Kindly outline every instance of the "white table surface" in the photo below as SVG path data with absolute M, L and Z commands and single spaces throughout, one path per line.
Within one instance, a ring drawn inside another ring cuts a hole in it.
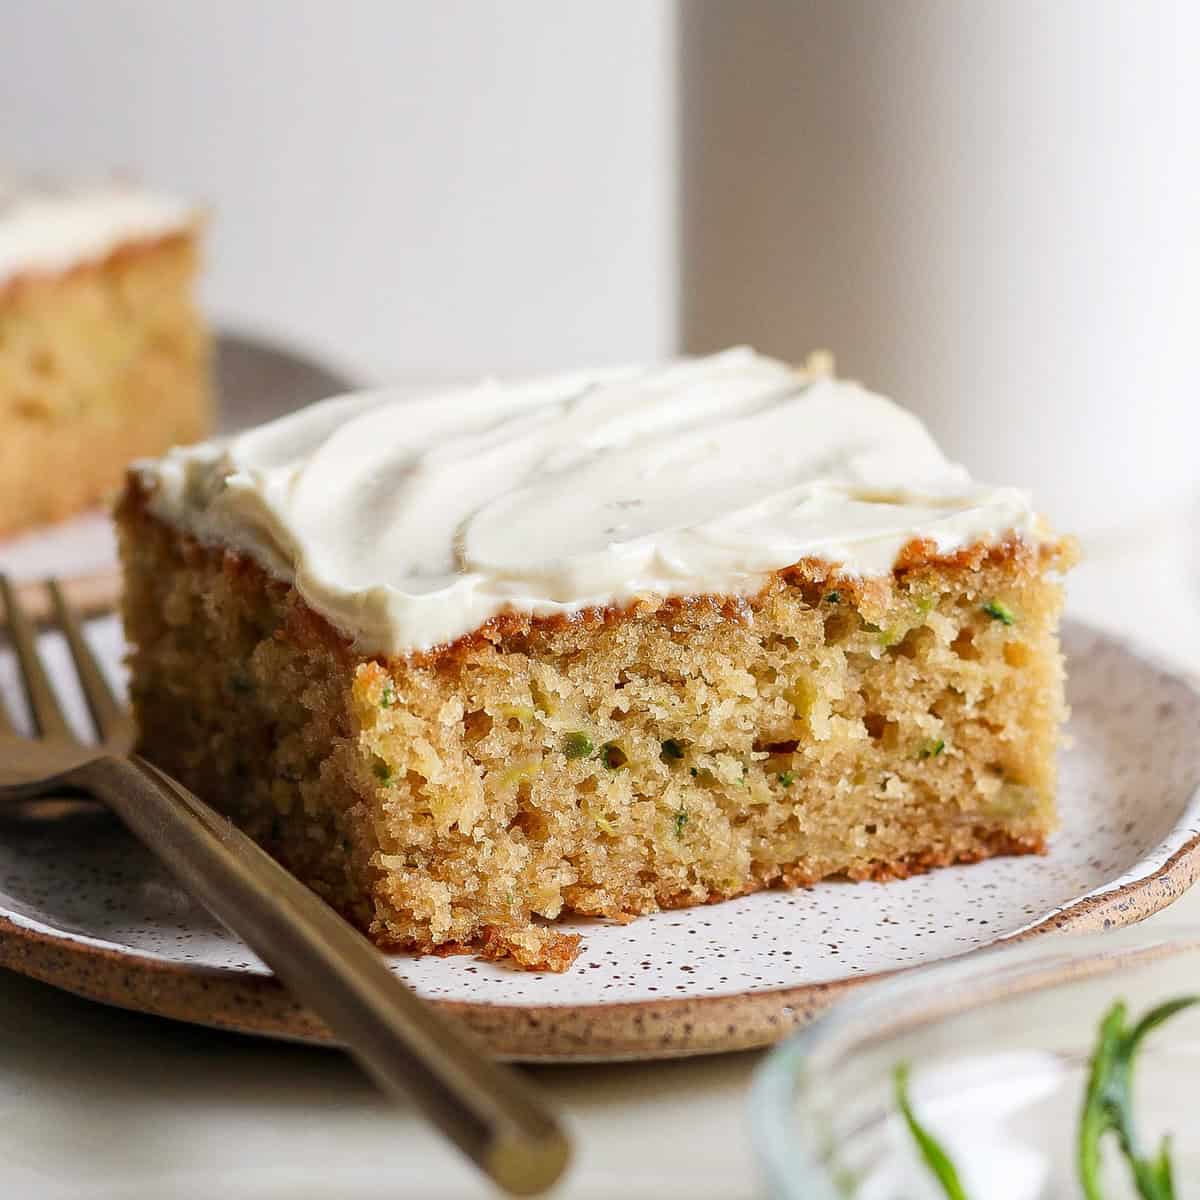
M 350 1062 L 339 1054 L 211 1032 L 94 1005 L 0 971 L 0 1196 L 32 1200 L 206 1198 L 237 1200 L 350 1200 L 396 1196 L 457 1200 L 493 1194 L 411 1110 L 386 1106 Z M 746 1128 L 745 1090 L 760 1054 L 741 1054 L 673 1063 L 538 1069 L 532 1074 L 569 1120 L 577 1145 L 575 1165 L 557 1197 L 633 1200 L 740 1200 L 761 1195 Z M 1200 672 L 1200 572 L 1193 521 L 1179 519 L 1157 536 L 1098 554 L 1080 568 L 1071 583 L 1071 612 L 1119 631 L 1136 630 L 1139 643 Z M 1153 920 L 1200 920 L 1199 889 Z M 1150 630 L 1137 630 L 1148 597 L 1165 617 Z

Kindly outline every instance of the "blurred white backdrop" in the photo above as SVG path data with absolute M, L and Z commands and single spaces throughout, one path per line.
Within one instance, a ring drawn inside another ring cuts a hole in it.
M 1143 537 L 1200 494 L 1200 357 L 1196 352 L 1200 300 L 1200 6 L 1192 0 L 1011 0 L 992 4 L 941 0 L 752 0 L 735 5 L 704 1 L 682 7 L 683 340 L 697 350 L 744 338 L 787 357 L 819 344 L 833 349 L 841 369 L 911 406 L 929 422 L 948 451 L 983 478 L 1029 486 L 1059 525 L 1089 537 Z
M 621 5 L 534 0 L 513 3 L 401 0 L 0 0 L 0 171 L 42 171 L 70 176 L 121 169 L 209 204 L 214 212 L 207 297 L 219 321 L 286 338 L 371 376 L 426 370 L 516 369 L 662 356 L 676 346 L 674 2 L 657 0 Z
M 1013 0 L 993 6 L 936 0 L 571 0 L 0 0 L 0 169 L 86 174 L 123 168 L 213 206 L 209 303 L 218 321 L 289 340 L 363 377 L 518 370 L 657 357 L 746 341 L 787 357 L 827 346 L 843 369 L 919 411 L 951 453 L 983 477 L 1028 485 L 1062 528 L 1143 539 L 1167 511 L 1182 512 L 1200 488 L 1200 360 L 1192 350 L 1200 306 L 1200 8 L 1190 0 Z

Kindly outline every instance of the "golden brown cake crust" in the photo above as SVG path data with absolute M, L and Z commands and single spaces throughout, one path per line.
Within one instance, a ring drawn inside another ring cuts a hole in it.
M 940 554 L 932 541 L 914 538 L 901 551 L 892 579 L 868 578 L 842 574 L 838 563 L 816 558 L 804 559 L 769 574 L 760 592 L 750 595 L 646 596 L 626 605 L 584 607 L 570 614 L 537 615 L 524 611 L 504 611 L 451 643 L 402 656 L 360 655 L 378 662 L 435 668 L 450 665 L 486 645 L 496 645 L 515 637 L 594 631 L 636 617 L 680 621 L 703 614 L 741 623 L 749 622 L 782 587 L 817 584 L 840 592 L 856 604 L 886 596 L 894 582 L 921 570 L 972 571 L 987 565 L 1007 565 L 1022 576 L 1069 569 L 1078 559 L 1077 544 L 1066 536 L 1034 546 L 1018 538 L 974 544 L 950 554 Z M 151 495 L 137 472 L 128 472 L 118 511 L 120 519 L 151 521 L 169 530 L 189 552 L 236 575 L 248 574 L 251 588 L 293 589 L 268 573 L 257 561 L 231 547 L 203 545 L 188 533 L 162 522 L 149 511 Z M 351 657 L 357 655 L 351 639 L 296 595 L 301 614 L 291 614 L 301 636 L 317 637 Z
M 120 510 L 135 702 L 146 752 L 240 819 L 262 842 L 382 945 L 442 953 L 469 950 L 531 968 L 562 971 L 578 951 L 579 937 L 545 923 L 564 911 L 623 920 L 654 910 L 707 903 L 774 886 L 805 886 L 836 873 L 854 879 L 890 879 L 994 855 L 1040 852 L 1055 823 L 1053 754 L 1063 713 L 1061 667 L 1054 631 L 1060 589 L 1045 576 L 1071 563 L 1071 544 L 981 546 L 944 557 L 914 542 L 891 578 L 860 580 L 816 560 L 780 570 L 755 597 L 650 598 L 622 609 L 591 609 L 571 618 L 504 614 L 447 647 L 401 659 L 362 655 L 288 586 L 229 548 L 205 546 L 154 517 L 136 477 L 129 479 Z M 563 749 L 578 732 L 589 742 L 586 757 Z
M 0 537 L 37 525 L 60 520 L 106 498 L 119 486 L 126 466 L 133 458 L 160 453 L 172 444 L 193 441 L 209 432 L 211 420 L 210 345 L 192 296 L 198 254 L 195 230 L 126 244 L 104 257 L 57 273 L 22 273 L 0 285 Z

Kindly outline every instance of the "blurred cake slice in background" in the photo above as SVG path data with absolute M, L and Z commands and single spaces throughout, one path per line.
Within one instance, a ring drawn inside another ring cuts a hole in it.
M 0 537 L 65 517 L 101 501 L 117 485 L 129 460 L 194 440 L 209 432 L 212 414 L 208 335 L 193 297 L 201 219 L 193 206 L 121 183 L 70 186 L 0 182 Z

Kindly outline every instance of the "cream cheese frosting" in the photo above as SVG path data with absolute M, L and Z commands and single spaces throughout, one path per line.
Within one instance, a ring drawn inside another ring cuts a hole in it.
M 59 273 L 85 262 L 98 260 L 124 245 L 151 240 L 187 229 L 196 219 L 196 210 L 176 200 L 119 183 L 68 186 L 43 183 L 14 183 L 0 180 L 0 286 L 21 275 Z
M 815 556 L 855 576 L 887 575 L 911 538 L 929 539 L 942 554 L 1011 537 L 1038 541 L 1039 523 L 1023 491 L 980 485 L 944 457 L 916 416 L 855 383 L 804 371 L 740 347 L 723 353 L 650 367 L 611 368 L 475 386 L 413 397 L 383 390 L 331 399 L 235 437 L 173 450 L 160 460 L 137 464 L 154 513 L 207 543 L 232 546 L 295 585 L 306 602 L 368 653 L 399 655 L 451 643 L 507 609 L 549 615 L 629 602 L 645 595 L 753 594 L 773 571 Z

